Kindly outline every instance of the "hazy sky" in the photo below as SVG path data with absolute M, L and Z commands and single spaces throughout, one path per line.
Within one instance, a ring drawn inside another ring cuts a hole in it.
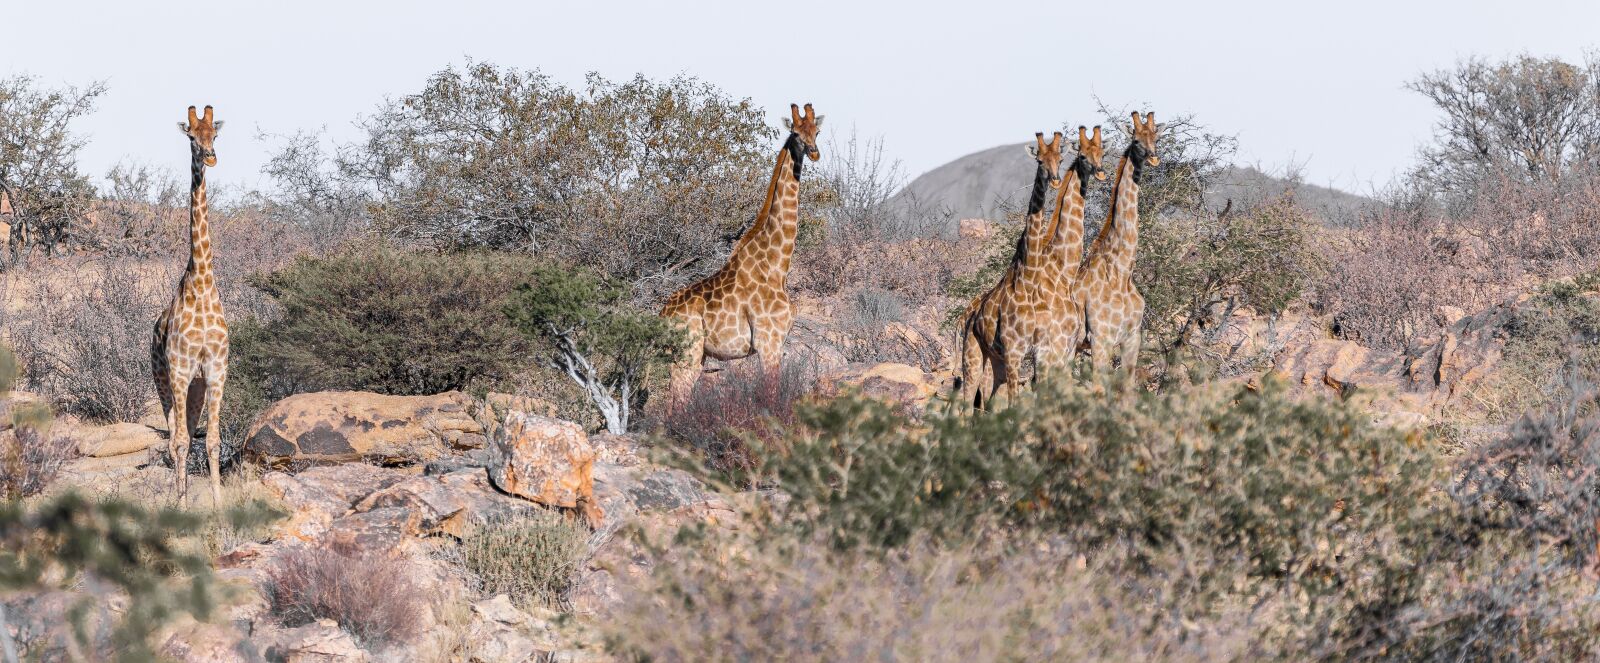
M 0 74 L 30 73 L 53 85 L 104 80 L 110 88 L 95 114 L 80 125 L 92 137 L 83 164 L 96 176 L 124 157 L 183 171 L 188 149 L 174 127 L 190 104 L 213 104 L 228 126 L 217 144 L 221 162 L 212 177 L 247 186 L 268 186 L 258 172 L 274 143 L 256 136 L 325 127 L 333 139 L 355 137 L 352 121 L 384 99 L 417 91 L 429 74 L 468 58 L 542 71 L 575 86 L 589 70 L 617 80 L 641 72 L 654 78 L 689 73 L 767 108 L 774 124 L 792 102 L 812 101 L 828 119 L 823 132 L 878 134 L 911 176 L 972 151 L 1029 139 L 1034 131 L 1093 121 L 1091 94 L 1117 105 L 1141 102 L 1159 114 L 1192 113 L 1215 130 L 1239 136 L 1242 162 L 1274 167 L 1302 162 L 1311 181 L 1363 192 L 1405 169 L 1431 130 L 1434 114 L 1403 82 L 1469 54 L 1499 57 L 1525 51 L 1575 60 L 1600 41 L 1600 2 L 1233 1 L 1025 2 L 792 2 L 425 2 L 358 0 L 215 2 L 0 0 Z

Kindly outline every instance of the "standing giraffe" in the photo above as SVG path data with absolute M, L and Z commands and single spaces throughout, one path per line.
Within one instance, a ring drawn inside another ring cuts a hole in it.
M 1084 310 L 1086 322 L 1085 341 L 1090 349 L 1096 375 L 1104 375 L 1110 368 L 1114 357 L 1124 371 L 1131 371 L 1136 364 L 1141 343 L 1144 300 L 1131 279 L 1138 239 L 1138 191 L 1143 167 L 1159 165 L 1156 147 L 1158 128 L 1152 113 L 1143 117 L 1135 110 L 1130 144 L 1117 166 L 1112 207 L 1104 224 L 1090 247 L 1087 261 L 1077 281 L 1077 299 Z
M 1101 127 L 1096 126 L 1090 138 L 1085 127 L 1079 126 L 1078 155 L 1068 166 L 1066 180 L 1058 192 L 1048 243 L 1048 253 L 1039 282 L 1040 296 L 1045 305 L 1036 311 L 1037 319 L 1032 325 L 1035 330 L 1035 377 L 1044 370 L 1059 371 L 1068 369 L 1072 358 L 1084 336 L 1083 308 L 1076 299 L 1076 286 L 1083 254 L 1085 199 L 1091 175 L 1096 181 L 1105 181 L 1106 177 L 1102 164 L 1104 154 Z
M 220 505 L 219 449 L 221 440 L 219 417 L 229 349 L 228 332 L 212 266 L 212 250 L 207 219 L 205 168 L 217 165 L 213 143 L 224 122 L 213 122 L 213 108 L 207 105 L 201 118 L 192 106 L 188 107 L 188 123 L 179 123 L 180 130 L 189 138 L 192 158 L 191 212 L 189 261 L 173 301 L 157 318 L 152 345 L 152 363 L 156 388 L 167 418 L 169 433 L 169 448 L 177 475 L 177 490 L 180 503 L 187 504 L 188 479 L 187 468 L 191 428 L 197 417 L 190 401 L 202 396 L 210 414 L 205 438 L 214 504 Z
M 791 131 L 776 158 L 776 165 L 763 207 L 750 228 L 736 242 L 726 265 L 714 274 L 673 294 L 664 305 L 661 315 L 676 322 L 689 333 L 688 355 L 671 370 L 671 392 L 675 398 L 689 394 L 707 356 L 726 361 L 758 354 L 764 370 L 774 374 L 781 366 L 782 348 L 794 318 L 794 310 L 785 288 L 798 228 L 799 181 L 804 156 L 816 162 L 820 157 L 816 136 L 823 118 L 807 103 L 803 109 L 791 103 L 791 117 L 784 124 Z
M 969 304 L 961 326 L 959 368 L 956 385 L 961 402 L 983 407 L 981 377 L 992 374 L 990 399 L 1003 388 L 1008 396 L 1015 393 L 1022 364 L 1032 347 L 1034 312 L 1041 304 L 1036 295 L 1036 280 L 1041 275 L 1048 237 L 1048 220 L 1045 213 L 1046 192 L 1061 185 L 1059 174 L 1063 145 L 1062 134 L 1057 131 L 1048 144 L 1040 131 L 1035 144 L 1027 147 L 1037 164 L 1023 235 L 1018 240 L 1011 264 L 996 285 Z

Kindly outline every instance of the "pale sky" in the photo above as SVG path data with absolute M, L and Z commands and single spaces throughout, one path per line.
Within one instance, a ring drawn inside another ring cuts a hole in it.
M 828 118 L 823 131 L 883 137 L 886 149 L 913 176 L 969 152 L 1030 139 L 1035 131 L 1094 121 L 1092 94 L 1118 106 L 1138 102 L 1160 114 L 1192 113 L 1217 132 L 1238 135 L 1241 161 L 1273 168 L 1299 162 L 1312 182 L 1364 193 L 1410 166 L 1416 146 L 1429 137 L 1435 113 L 1420 97 L 1403 89 L 1405 81 L 1471 54 L 1499 57 L 1525 52 L 1574 60 L 1600 43 L 1600 3 L 1527 0 L 1519 2 L 1287 1 L 973 2 L 679 2 L 436 2 L 353 0 L 249 2 L 0 0 L 0 76 L 27 72 L 54 86 L 104 80 L 110 88 L 94 114 L 79 125 L 91 137 L 82 165 L 97 177 L 124 157 L 182 172 L 188 148 L 174 127 L 189 105 L 213 104 L 228 125 L 216 146 L 222 161 L 211 177 L 238 185 L 269 187 L 259 170 L 274 145 L 256 136 L 325 127 L 332 139 L 354 139 L 353 121 L 385 99 L 418 91 L 431 72 L 472 59 L 542 71 L 575 87 L 590 70 L 614 79 L 691 74 L 765 107 L 775 126 L 790 102 L 811 102 Z

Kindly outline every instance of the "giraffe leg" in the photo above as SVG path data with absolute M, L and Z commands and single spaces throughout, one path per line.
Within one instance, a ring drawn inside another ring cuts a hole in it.
M 984 363 L 981 341 L 977 336 L 970 323 L 963 325 L 963 330 L 961 335 L 957 392 L 957 397 L 963 406 L 981 407 L 981 393 Z
M 675 404 L 688 398 L 701 372 L 705 353 L 704 347 L 705 339 L 703 318 L 697 315 L 686 319 L 679 318 L 679 324 L 685 331 L 686 347 L 683 357 L 669 369 L 669 397 Z
M 1120 369 L 1131 376 L 1137 375 L 1138 363 L 1138 358 L 1142 342 L 1142 334 L 1140 330 L 1135 329 L 1128 332 L 1120 344 L 1120 355 L 1118 359 L 1120 364 Z
M 188 506 L 187 490 L 188 486 L 187 461 L 190 443 L 187 423 L 189 375 L 184 375 L 174 366 L 168 366 L 171 377 L 169 388 L 173 404 L 168 413 L 169 443 L 169 452 L 174 464 L 176 488 L 179 506 L 184 508 Z
M 771 325 L 759 326 L 753 337 L 753 345 L 765 377 L 770 379 L 778 375 L 781 370 L 784 335 Z
M 211 491 L 214 508 L 221 510 L 220 461 L 220 450 L 222 439 L 222 433 L 220 427 L 220 415 L 223 389 L 226 378 L 226 365 L 225 360 L 215 362 L 206 372 L 206 385 L 205 402 L 208 412 L 207 430 L 205 441 L 211 485 Z

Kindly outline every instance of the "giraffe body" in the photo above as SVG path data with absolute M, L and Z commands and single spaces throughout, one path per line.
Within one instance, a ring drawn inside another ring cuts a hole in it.
M 1136 364 L 1142 340 L 1144 299 L 1131 279 L 1138 241 L 1138 204 L 1139 182 L 1143 167 L 1159 165 L 1155 150 L 1157 127 L 1152 113 L 1142 121 L 1137 111 L 1133 115 L 1133 140 L 1117 166 L 1112 208 L 1105 223 L 1090 248 L 1087 261 L 1077 281 L 1076 297 L 1083 308 L 1086 322 L 1085 341 L 1091 352 L 1095 372 L 1102 375 L 1111 369 L 1113 360 L 1120 364 L 1122 370 L 1131 371 Z
M 1039 298 L 1044 305 L 1035 312 L 1036 320 L 1030 325 L 1034 331 L 1035 372 L 1066 371 L 1084 338 L 1085 322 L 1083 308 L 1075 294 L 1083 253 L 1085 198 L 1091 177 L 1102 182 L 1107 178 L 1101 165 L 1104 154 L 1100 127 L 1096 125 L 1092 138 L 1081 125 L 1078 143 L 1079 154 L 1068 167 L 1068 175 L 1058 194 L 1042 273 L 1038 281 Z
M 228 331 L 212 265 L 212 250 L 207 215 L 205 168 L 216 164 L 213 142 L 223 123 L 213 121 L 212 107 L 206 106 L 203 118 L 197 117 L 194 106 L 189 108 L 189 122 L 178 125 L 191 142 L 192 162 L 190 257 L 172 303 L 157 317 L 152 343 L 152 362 L 155 384 L 169 428 L 169 450 L 177 473 L 176 486 L 180 502 L 187 503 L 189 441 L 193 426 L 198 422 L 203 402 L 207 418 L 206 445 L 214 504 L 220 505 L 220 407 L 227 371 Z
M 735 245 L 727 263 L 714 274 L 675 293 L 666 302 L 660 315 L 675 321 L 688 333 L 688 352 L 672 370 L 671 387 L 674 397 L 686 396 L 696 380 L 706 357 L 727 361 L 758 355 L 764 369 L 774 373 L 781 365 L 783 344 L 796 316 L 785 286 L 798 233 L 799 178 L 804 158 L 819 159 L 815 136 L 821 120 L 807 103 L 803 116 L 798 106 L 792 106 L 791 133 L 778 154 L 765 202 L 755 221 Z
M 960 401 L 981 407 L 984 401 L 984 382 L 988 382 L 989 400 L 1001 393 L 1011 397 L 1019 387 L 1026 362 L 1032 355 L 1040 313 L 1045 305 L 1037 286 L 1046 256 L 1049 217 L 1045 214 L 1046 194 L 1050 188 L 1062 186 L 1058 177 L 1063 142 L 1058 131 L 1048 144 L 1041 133 L 1036 134 L 1036 145 L 1029 149 L 1038 162 L 1023 234 L 1019 239 L 1011 264 L 996 285 L 969 304 L 960 331 L 960 363 L 957 382 Z

